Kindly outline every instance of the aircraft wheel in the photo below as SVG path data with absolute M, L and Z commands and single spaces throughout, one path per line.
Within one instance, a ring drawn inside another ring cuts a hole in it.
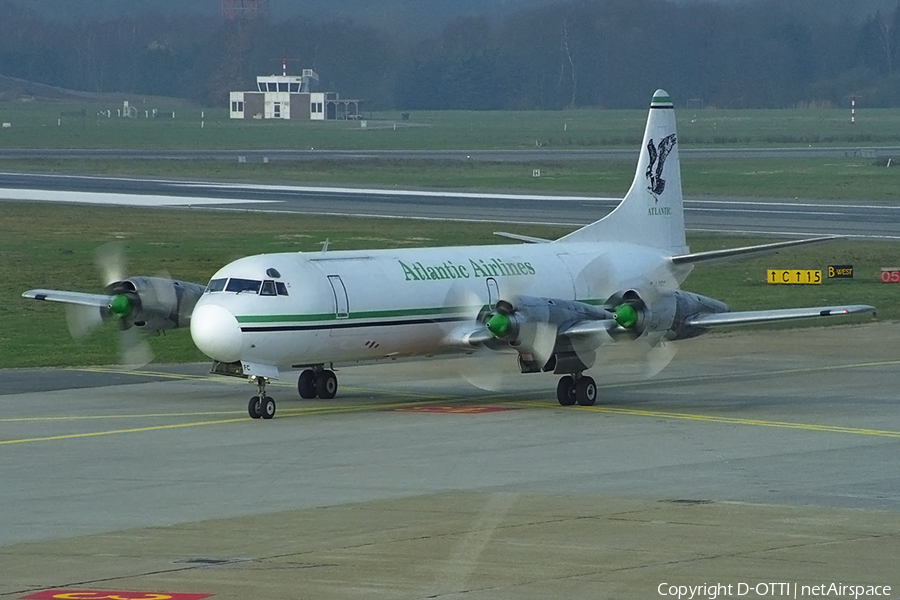
M 250 417 L 255 419 L 259 419 L 262 415 L 259 396 L 255 396 L 250 399 L 248 406 L 248 412 Z
M 338 385 L 336 376 L 331 370 L 325 370 L 316 375 L 315 384 L 316 390 L 319 398 L 324 399 L 331 399 L 335 397 Z
M 558 383 L 557 390 L 557 398 L 560 405 L 565 406 L 570 406 L 574 404 L 576 400 L 575 395 L 575 390 L 576 384 L 574 378 L 568 375 L 561 378 Z
M 310 399 L 317 397 L 316 379 L 316 375 L 314 371 L 310 369 L 303 370 L 298 379 L 298 391 L 301 398 Z
M 575 387 L 575 397 L 579 405 L 584 406 L 592 406 L 596 402 L 597 390 L 595 381 L 591 377 L 583 376 L 577 380 Z
M 259 404 L 260 416 L 264 419 L 272 419 L 276 411 L 276 405 L 274 400 L 270 397 L 266 396 L 261 400 Z

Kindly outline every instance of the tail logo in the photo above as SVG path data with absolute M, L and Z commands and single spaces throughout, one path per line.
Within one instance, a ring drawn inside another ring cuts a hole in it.
M 655 201 L 658 203 L 659 197 L 665 190 L 666 181 L 662 177 L 665 162 L 669 154 L 676 143 L 676 134 L 674 133 L 662 138 L 657 147 L 652 138 L 647 145 L 649 157 L 649 163 L 645 175 L 649 184 L 647 188 L 654 197 Z

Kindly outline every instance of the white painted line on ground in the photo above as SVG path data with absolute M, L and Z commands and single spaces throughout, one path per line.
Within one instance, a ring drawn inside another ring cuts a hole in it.
M 486 199 L 518 199 L 548 201 L 569 201 L 578 200 L 582 201 L 621 202 L 622 198 L 614 198 L 591 196 L 514 194 L 468 192 L 434 191 L 399 189 L 331 187 L 313 186 L 268 185 L 250 184 L 207 183 L 177 183 L 181 187 L 192 187 L 242 189 L 251 189 L 311 193 L 386 196 L 448 197 L 453 198 Z
M 235 204 L 260 204 L 274 202 L 266 200 L 253 200 L 149 195 L 110 193 L 54 191 L 0 188 L 0 200 L 54 202 L 152 207 L 212 205 Z
M 305 186 L 228 183 L 177 182 L 178 187 L 196 187 L 280 191 L 307 193 L 390 196 L 443 197 L 451 198 L 552 201 L 621 202 L 622 198 L 592 196 L 562 195 L 514 194 L 399 189 L 338 187 L 320 186 Z M 794 207 L 826 209 L 830 211 L 845 209 L 849 211 L 870 210 L 900 210 L 900 206 L 876 204 L 836 204 L 825 201 L 821 202 L 786 202 L 764 198 L 757 200 L 698 200 L 684 199 L 686 210 L 695 210 L 731 212 L 748 212 L 782 214 L 808 214 L 837 215 L 843 212 L 827 212 L 791 211 L 785 209 Z M 753 209 L 742 208 L 745 206 L 753 207 Z

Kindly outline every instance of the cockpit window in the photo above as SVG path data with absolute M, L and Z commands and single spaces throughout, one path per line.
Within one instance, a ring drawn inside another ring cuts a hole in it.
M 265 281 L 234 278 L 211 279 L 206 289 L 207 293 L 226 291 L 229 292 L 258 294 L 264 296 L 289 296 L 286 284 L 280 281 L 264 280 Z
M 258 294 L 260 289 L 261 284 L 261 280 L 252 280 L 236 278 L 230 278 L 226 286 L 225 291 L 230 292 L 235 292 L 239 293 L 246 292 Z
M 206 292 L 220 292 L 225 289 L 227 278 L 222 278 L 220 279 L 212 279 L 209 283 L 207 287 Z
M 280 278 L 281 276 L 278 270 L 274 268 L 268 268 L 266 272 L 267 276 L 274 278 Z
M 275 283 L 270 280 L 265 280 L 262 284 L 260 292 L 260 296 L 275 296 L 276 294 Z

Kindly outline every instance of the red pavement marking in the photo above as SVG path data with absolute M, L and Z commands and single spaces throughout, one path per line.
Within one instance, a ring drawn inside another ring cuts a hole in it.
M 427 406 L 415 406 L 396 408 L 391 410 L 397 412 L 417 412 L 447 414 L 479 414 L 515 410 L 519 409 L 515 407 L 483 406 L 459 405 L 429 405 Z
M 150 592 L 122 591 L 106 591 L 75 589 L 54 589 L 47 590 L 23 597 L 22 600 L 200 600 L 211 597 L 211 594 L 197 594 Z

